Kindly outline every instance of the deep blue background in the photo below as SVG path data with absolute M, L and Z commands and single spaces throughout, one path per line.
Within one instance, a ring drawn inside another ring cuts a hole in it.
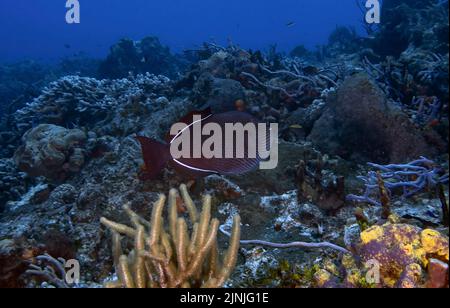
M 325 43 L 331 31 L 338 25 L 351 25 L 359 27 L 363 16 L 353 0 L 79 0 L 81 5 L 81 25 L 69 25 L 65 23 L 65 0 L 0 0 L 0 61 L 11 61 L 26 58 L 45 60 L 54 60 L 62 56 L 68 56 L 80 51 L 87 52 L 90 56 L 103 57 L 108 52 L 109 46 L 122 37 L 139 39 L 147 35 L 155 35 L 175 51 L 194 47 L 204 41 L 214 39 L 221 44 L 225 44 L 228 38 L 245 48 L 262 49 L 275 42 L 280 49 L 287 51 L 299 44 L 303 44 L 312 49 L 318 44 Z M 296 23 L 292 28 L 285 25 L 292 21 Z M 70 49 L 63 46 L 69 44 Z

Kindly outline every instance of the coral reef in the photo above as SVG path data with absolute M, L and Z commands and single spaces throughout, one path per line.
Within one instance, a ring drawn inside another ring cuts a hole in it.
M 448 3 L 444 1 L 431 0 L 421 1 L 393 0 L 388 0 L 383 3 L 382 13 L 384 21 L 377 32 L 373 45 L 376 52 L 381 55 L 389 55 L 398 56 L 411 45 L 424 47 L 435 52 L 448 52 Z
M 398 217 L 390 216 L 391 221 L 383 225 L 375 225 L 362 232 L 354 239 L 355 243 L 352 254 L 345 254 L 337 259 L 327 259 L 316 265 L 313 271 L 314 283 L 317 288 L 335 288 L 339 287 L 354 288 L 416 288 L 429 287 L 448 288 L 448 238 L 437 231 L 429 229 L 424 229 L 411 225 L 398 222 Z
M 358 74 L 347 79 L 338 90 L 336 95 L 329 99 L 326 109 L 316 122 L 308 139 L 315 143 L 322 151 L 358 161 L 397 162 L 402 162 L 423 155 L 434 155 L 445 147 L 445 143 L 438 135 L 432 138 L 414 126 L 406 114 L 392 102 L 388 101 L 385 95 L 370 79 L 366 74 Z M 427 134 L 436 135 L 436 133 L 431 131 Z M 438 141 L 432 143 L 431 140 Z
M 66 277 L 67 273 L 65 267 L 66 261 L 62 258 L 56 259 L 47 254 L 38 256 L 34 258 L 37 264 L 29 264 L 29 269 L 24 273 L 28 275 L 38 276 L 45 280 L 48 283 L 58 288 L 70 288 L 66 281 Z M 41 266 L 37 265 L 41 263 Z
M 309 56 L 311 56 L 312 53 L 303 45 L 297 45 L 289 54 L 290 56 L 294 58 L 305 58 Z
M 302 160 L 299 164 L 296 174 L 297 176 L 299 191 L 298 193 L 300 198 L 306 200 L 311 199 L 309 200 L 323 210 L 329 211 L 338 209 L 345 205 L 345 177 L 337 177 L 333 174 L 329 174 L 325 180 L 323 176 L 323 171 L 324 163 L 321 155 L 317 160 L 309 163 L 314 164 L 315 169 L 312 173 L 308 167 L 306 162 Z
M 24 253 L 24 249 L 15 241 L 11 239 L 2 239 L 0 242 L 0 287 L 4 288 L 9 287 L 20 287 L 21 283 L 17 277 L 24 271 L 24 266 L 22 257 L 22 253 Z
M 71 75 L 95 77 L 98 68 L 98 61 L 83 54 L 76 54 L 72 56 L 64 58 L 59 62 L 54 64 L 42 63 L 30 60 L 4 64 L 0 64 L 0 143 L 2 147 L 0 150 L 0 157 L 8 157 L 15 150 L 11 149 L 14 139 L 21 138 L 10 132 L 13 128 L 13 115 L 17 110 L 22 108 L 40 94 L 43 89 L 50 83 L 62 77 Z
M 270 55 L 264 56 L 260 53 L 247 52 L 233 45 L 227 48 L 207 45 L 208 50 L 211 54 L 209 58 L 201 61 L 178 82 L 177 87 L 181 92 L 188 88 L 193 88 L 191 95 L 191 100 L 200 106 L 208 103 L 215 110 L 222 111 L 236 108 L 237 102 L 248 111 L 268 120 L 280 120 L 288 116 L 289 112 L 301 107 L 305 108 L 311 104 L 315 99 L 320 97 L 321 92 L 331 85 L 336 85 L 336 77 L 333 72 L 327 69 L 322 70 L 303 62 L 299 58 L 289 59 L 284 59 L 274 65 Z M 221 93 L 226 93 L 227 100 L 216 96 Z M 228 93 L 230 88 L 235 88 L 233 96 Z
M 0 188 L 1 192 L 0 199 L 0 212 L 3 211 L 5 206 L 8 201 L 14 201 L 20 198 L 24 194 L 26 193 L 28 187 L 32 181 L 24 172 L 20 172 L 15 165 L 13 159 L 0 159 Z
M 0 65 L 0 118 L 3 118 L 3 114 L 11 114 L 24 103 L 28 100 L 38 95 L 40 91 L 48 82 L 52 80 L 50 76 L 50 68 L 45 65 L 32 61 L 22 61 L 11 64 L 4 64 Z M 1 127 L 0 130 L 4 130 Z
M 357 33 L 356 29 L 353 27 L 337 26 L 335 30 L 330 34 L 326 51 L 328 57 L 335 57 L 344 54 L 352 54 L 356 53 L 360 48 L 358 43 L 358 39 L 359 35 Z
M 389 287 L 419 287 L 424 274 L 432 259 L 440 260 L 448 264 L 449 260 L 448 251 L 448 238 L 433 230 L 428 229 L 424 230 L 410 225 L 402 224 L 393 224 L 389 223 L 382 226 L 375 226 L 368 229 L 361 233 L 361 242 L 358 250 L 358 254 L 364 262 L 375 260 L 380 263 L 381 276 L 380 276 L 382 284 Z
M 0 94 L 10 75 L 16 75 L 17 92 L 22 92 L 39 76 L 40 82 L 15 103 L 12 95 L 6 93 L 6 115 L 0 122 L 0 286 L 41 287 L 66 286 L 56 260 L 77 259 L 82 267 L 81 283 L 73 287 L 98 287 L 104 283 L 110 287 L 338 287 L 448 287 L 448 115 L 448 39 L 439 37 L 448 29 L 448 10 L 435 1 L 385 0 L 383 9 L 389 20 L 378 27 L 367 28 L 368 37 L 361 37 L 351 28 L 338 26 L 330 37 L 328 44 L 311 53 L 300 45 L 288 56 L 271 45 L 267 52 L 245 50 L 231 43 L 226 48 L 210 42 L 176 57 L 155 38 L 147 38 L 139 42 L 124 40 L 115 45 L 99 70 L 105 79 L 89 76 L 98 63 L 82 57 L 67 60 L 48 74 L 37 68 L 27 81 L 20 67 L 0 67 Z M 165 203 L 160 194 L 186 180 L 166 168 L 157 179 L 149 181 L 140 180 L 142 157 L 135 135 L 143 135 L 162 141 L 172 125 L 189 112 L 210 106 L 215 113 L 233 110 L 245 111 L 264 122 L 279 123 L 279 164 L 275 170 L 256 170 L 244 176 L 211 176 L 187 183 L 193 200 L 205 195 L 202 214 L 198 213 L 185 186 L 169 192 L 169 217 L 163 221 Z M 380 257 L 381 282 L 373 282 L 373 257 Z M 25 275 L 30 260 L 35 261 L 31 267 L 45 276 Z M 152 222 L 145 220 L 153 202 Z M 387 36 L 402 31 L 397 42 Z M 218 252 L 229 247 L 223 259 Z M 23 64 L 26 73 L 33 65 Z M 188 70 L 186 59 L 194 63 Z
M 448 80 L 449 72 L 448 59 L 449 45 L 448 34 L 449 24 L 448 20 L 449 10 L 447 1 L 432 0 L 423 2 L 399 0 L 390 0 L 383 3 L 382 13 L 384 21 L 380 26 L 363 45 L 368 51 L 365 55 L 361 55 L 362 65 L 389 95 L 399 102 L 404 109 L 414 117 L 418 114 L 419 118 L 423 110 L 423 100 L 434 105 L 432 109 L 433 118 L 424 124 L 434 126 L 437 131 L 448 140 L 448 134 L 442 130 L 448 130 Z
M 381 165 L 370 163 L 367 165 L 379 171 L 370 171 L 366 177 L 359 177 L 365 184 L 366 189 L 363 196 L 348 195 L 347 199 L 351 201 L 363 202 L 378 206 L 382 205 L 380 201 L 374 199 L 374 194 L 379 196 L 379 177 L 380 175 L 388 192 L 389 197 L 393 197 L 395 193 L 401 193 L 401 198 L 408 198 L 420 193 L 422 193 L 426 190 L 432 190 L 441 185 L 448 184 L 448 175 L 443 168 L 439 167 L 436 163 L 424 157 L 406 164 L 401 164 Z
M 42 91 L 42 94 L 31 102 L 25 107 L 17 111 L 15 115 L 14 124 L 20 133 L 30 128 L 30 123 L 46 123 L 60 125 L 64 125 L 71 122 L 78 123 L 82 122 L 77 116 L 85 112 L 93 114 L 112 108 L 115 104 L 115 100 L 109 98 L 105 98 L 106 93 L 102 90 L 105 86 L 99 81 L 95 79 L 75 76 L 68 76 L 52 83 Z
M 76 129 L 69 130 L 62 127 L 49 124 L 42 124 L 27 132 L 23 137 L 23 145 L 18 148 L 14 155 L 14 161 L 20 170 L 27 173 L 32 176 L 44 176 L 50 179 L 62 180 L 72 173 L 79 172 L 85 161 L 85 151 L 82 144 L 86 142 L 87 136 L 83 131 Z
M 188 193 L 185 185 L 181 185 L 180 189 L 183 201 L 188 210 L 192 225 L 192 235 L 188 235 L 188 226 L 186 220 L 178 215 L 180 201 L 177 190 L 172 189 L 169 194 L 169 215 L 167 231 L 163 221 L 162 214 L 166 200 L 165 196 L 160 196 L 159 200 L 153 205 L 151 222 L 140 217 L 127 206 L 123 207 L 135 227 L 130 227 L 109 221 L 105 218 L 101 219 L 102 224 L 108 227 L 113 233 L 113 251 L 115 267 L 119 280 L 108 283 L 107 287 L 143 288 L 150 287 L 172 288 L 177 287 L 205 287 L 212 288 L 222 286 L 231 274 L 236 263 L 240 236 L 240 216 L 234 216 L 233 229 L 228 250 L 224 256 L 223 263 L 219 263 L 219 254 L 217 246 L 217 234 L 220 222 L 216 219 L 211 220 L 211 196 L 204 196 L 202 210 L 198 215 L 194 204 Z M 128 256 L 122 253 L 120 235 L 125 235 L 134 239 L 134 248 Z
M 127 39 L 123 39 L 110 48 L 110 52 L 107 58 L 99 65 L 99 74 L 101 78 L 107 78 L 114 79 L 127 77 L 131 71 L 134 74 L 152 73 L 153 74 L 164 74 L 170 77 L 175 77 L 185 64 L 181 61 L 179 57 L 174 56 L 170 51 L 168 47 L 162 45 L 157 37 L 146 37 L 139 41 L 134 41 Z
M 32 123 L 40 123 L 62 125 L 88 125 L 93 122 L 97 124 L 106 118 L 110 112 L 114 112 L 116 108 L 127 103 L 135 97 L 138 99 L 148 93 L 155 95 L 159 92 L 159 97 L 165 95 L 169 78 L 147 74 L 114 81 L 108 80 L 99 80 L 92 78 L 73 76 L 66 76 L 50 84 L 47 88 L 43 90 L 42 94 L 24 107 L 15 113 L 13 123 L 17 130 L 22 133 L 29 128 Z

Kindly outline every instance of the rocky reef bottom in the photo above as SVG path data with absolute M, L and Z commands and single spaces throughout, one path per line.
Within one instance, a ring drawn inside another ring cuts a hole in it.
M 424 50 L 411 45 L 399 55 L 383 57 L 360 47 L 351 49 L 356 39 L 343 40 L 352 33 L 343 28 L 334 33 L 326 57 L 317 62 L 307 53 L 301 57 L 244 50 L 231 44 L 228 48 L 207 43 L 196 52 L 189 69 L 181 74 L 182 63 L 160 67 L 173 78 L 149 73 L 147 65 L 135 74 L 128 74 L 128 65 L 111 72 L 109 64 L 122 63 L 128 49 L 139 48 L 137 55 L 153 54 L 160 44 L 154 39 L 142 42 L 122 41 L 104 64 L 104 74 L 114 73 L 114 77 L 103 79 L 66 75 L 50 83 L 29 101 L 0 119 L 0 287 L 198 287 L 373 288 L 448 287 L 448 199 L 448 52 Z M 163 141 L 173 123 L 195 110 L 208 108 L 215 114 L 244 111 L 263 123 L 279 123 L 278 166 L 272 170 L 256 170 L 243 175 L 212 175 L 194 180 L 187 179 L 171 168 L 165 168 L 156 179 L 144 180 L 146 169 L 137 135 Z M 174 60 L 165 48 L 158 58 Z
M 225 253 L 228 247 L 226 231 L 230 230 L 235 216 L 239 214 L 242 222 L 240 236 L 242 243 L 236 256 L 236 265 L 225 287 L 398 287 L 449 286 L 441 272 L 448 272 L 448 229 L 445 225 L 442 202 L 448 201 L 448 191 L 440 200 L 433 190 L 426 189 L 412 199 L 392 198 L 388 205 L 356 204 L 339 195 L 337 191 L 324 189 L 337 174 L 346 174 L 346 191 L 364 191 L 355 175 L 367 173 L 367 166 L 354 166 L 324 157 L 321 183 L 324 187 L 314 187 L 314 178 L 299 179 L 302 164 L 293 165 L 293 158 L 308 157 L 313 150 L 310 146 L 283 142 L 280 146 L 280 167 L 270 171 L 256 171 L 243 177 L 210 176 L 190 183 L 187 189 L 194 200 L 202 201 L 202 195 L 211 195 L 211 216 L 219 218 L 221 232 L 217 234 L 217 248 Z M 100 224 L 100 216 L 125 224 L 131 224 L 122 208 L 125 204 L 141 217 L 150 220 L 154 202 L 172 187 L 177 187 L 182 180 L 168 170 L 161 181 L 142 182 L 138 178 L 138 165 L 131 157 L 138 161 L 138 147 L 130 140 L 129 145 L 121 150 L 87 162 L 79 176 L 69 179 L 63 184 L 54 186 L 37 181 L 20 200 L 8 204 L 0 219 L 0 284 L 5 287 L 34 287 L 59 286 L 44 275 L 29 275 L 29 262 L 41 263 L 39 256 L 46 254 L 66 260 L 76 259 L 81 265 L 81 281 L 73 287 L 99 287 L 114 279 L 114 257 L 110 232 Z M 190 215 L 186 201 L 177 201 L 177 211 L 182 217 Z M 122 246 L 125 251 L 133 252 L 133 242 L 124 241 Z M 306 244 L 283 247 L 269 244 L 283 244 L 299 242 Z M 322 201 L 327 198 L 342 201 L 330 203 Z M 387 219 L 382 218 L 387 206 L 389 213 Z M 194 206 L 200 209 L 200 202 L 195 201 Z

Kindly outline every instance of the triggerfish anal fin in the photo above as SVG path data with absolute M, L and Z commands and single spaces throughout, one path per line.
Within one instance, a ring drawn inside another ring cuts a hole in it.
M 145 174 L 145 179 L 154 179 L 158 176 L 169 161 L 171 159 L 169 146 L 152 139 L 146 137 L 140 136 L 135 137 L 140 142 L 144 162 L 146 171 Z

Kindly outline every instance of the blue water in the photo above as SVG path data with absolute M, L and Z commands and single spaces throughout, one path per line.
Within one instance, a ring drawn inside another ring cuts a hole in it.
M 96 57 L 103 57 L 107 54 L 109 47 L 125 36 L 137 40 L 149 35 L 157 36 L 174 51 L 195 47 L 205 41 L 215 40 L 218 44 L 226 44 L 228 39 L 245 48 L 264 49 L 275 42 L 280 50 L 288 51 L 301 43 L 312 50 L 317 45 L 326 43 L 329 34 L 338 25 L 344 25 L 360 27 L 362 16 L 354 0 L 158 0 L 80 0 L 81 10 L 81 24 L 69 25 L 65 22 L 65 0 L 0 0 L 0 62 L 13 61 L 29 58 L 41 60 L 53 60 L 80 52 Z M 293 22 L 293 26 L 286 25 Z

